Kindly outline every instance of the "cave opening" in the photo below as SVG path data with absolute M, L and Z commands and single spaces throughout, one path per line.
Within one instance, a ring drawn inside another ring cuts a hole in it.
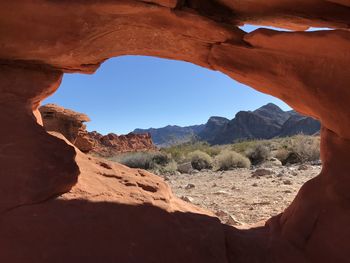
M 1 99 L 0 160 L 1 262 L 116 262 L 231 262 L 327 262 L 348 263 L 350 230 L 349 161 L 350 138 L 349 109 L 350 12 L 348 0 L 306 1 L 195 1 L 161 0 L 139 1 L 135 0 L 111 1 L 54 1 L 37 0 L 24 3 L 17 1 L 1 1 L 0 51 L 1 55 L 0 85 Z M 175 197 L 169 187 L 160 177 L 141 169 L 131 169 L 114 162 L 84 154 L 74 148 L 71 142 L 57 132 L 45 132 L 38 109 L 38 103 L 58 89 L 63 73 L 93 73 L 105 59 L 126 55 L 145 55 L 186 61 L 222 72 L 234 79 L 255 89 L 282 99 L 299 112 L 321 121 L 321 147 L 322 169 L 319 175 L 304 184 L 293 201 L 284 212 L 261 223 L 240 228 L 221 224 L 211 212 Z M 312 27 L 323 27 L 336 29 L 316 32 L 284 32 L 267 29 L 255 30 L 249 34 L 238 27 L 247 23 L 302 30 Z
M 44 106 L 40 108 L 45 129 L 49 131 L 60 132 L 79 149 L 88 154 L 121 163 L 129 167 L 148 170 L 162 177 L 169 184 L 176 195 L 185 201 L 210 210 L 225 223 L 236 225 L 252 224 L 267 219 L 280 213 L 288 206 L 304 183 L 319 174 L 321 168 L 320 157 L 319 122 L 311 118 L 298 114 L 280 100 L 252 89 L 235 81 L 221 73 L 209 70 L 189 63 L 143 56 L 124 56 L 110 59 L 104 63 L 98 71 L 92 75 L 66 74 L 58 90 L 43 102 Z

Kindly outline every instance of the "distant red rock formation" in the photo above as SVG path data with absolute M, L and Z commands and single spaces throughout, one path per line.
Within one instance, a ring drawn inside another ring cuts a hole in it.
M 88 132 L 84 123 L 90 121 L 89 117 L 87 115 L 64 108 L 54 104 L 48 104 L 38 108 L 42 116 L 44 128 L 48 131 L 54 131 L 62 134 L 79 149 L 83 152 L 93 152 L 100 155 L 107 156 L 125 152 L 141 151 L 156 150 L 149 133 L 141 134 L 136 134 L 130 133 L 126 135 L 121 135 L 119 136 L 113 133 L 103 135 L 95 131 L 93 132 Z
M 83 123 L 90 121 L 89 117 L 85 114 L 79 113 L 59 106 L 54 104 L 46 104 L 48 105 L 40 106 L 39 110 L 42 116 L 43 124 L 47 132 L 48 131 L 53 131 L 61 133 L 63 135 L 72 143 L 79 149 L 83 152 L 88 152 L 92 150 L 94 146 L 94 141 L 90 139 L 88 132 L 86 130 L 86 125 Z
M 148 133 L 142 134 L 138 134 L 130 133 L 126 135 L 118 135 L 111 133 L 106 135 L 102 135 L 95 131 L 89 133 L 90 138 L 94 140 L 95 145 L 92 151 L 100 155 L 106 156 L 111 155 L 118 153 L 131 152 L 138 151 L 142 151 L 157 150 L 156 146 L 152 143 L 151 135 Z

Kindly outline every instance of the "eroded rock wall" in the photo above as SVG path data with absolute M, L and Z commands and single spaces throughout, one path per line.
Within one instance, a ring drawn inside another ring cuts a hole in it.
M 126 135 L 117 135 L 113 133 L 103 135 L 97 132 L 88 132 L 84 123 L 90 121 L 89 117 L 85 114 L 76 112 L 72 110 L 64 108 L 54 104 L 47 104 L 40 107 L 39 110 L 41 114 L 41 120 L 46 131 L 51 132 L 59 132 L 70 142 L 80 150 L 83 152 L 88 153 L 88 152 L 107 157 L 126 152 L 147 151 L 157 150 L 152 141 L 150 134 L 135 134 L 131 133 Z
M 91 151 L 99 155 L 107 157 L 116 155 L 122 153 L 144 151 L 156 151 L 157 147 L 153 143 L 151 136 L 149 133 L 142 134 L 138 134 L 130 133 L 126 135 L 117 135 L 113 133 L 110 133 L 106 135 L 103 135 L 96 132 L 89 132 L 89 137 L 93 139 L 95 146 Z
M 0 119 L 1 123 L 0 150 L 0 174 L 2 182 L 0 188 L 0 211 L 5 211 L 25 204 L 34 204 L 68 191 L 76 183 L 79 172 L 79 168 L 74 159 L 76 154 L 73 148 L 61 140 L 47 134 L 37 122 L 33 112 L 37 112 L 37 108 L 41 100 L 56 90 L 61 82 L 62 73 L 42 67 L 17 67 L 1 65 L 0 70 L 0 98 L 1 108 Z
M 53 131 L 61 133 L 63 135 L 80 150 L 84 152 L 90 152 L 94 147 L 94 141 L 90 137 L 86 129 L 86 125 L 83 123 L 90 121 L 89 117 L 87 115 L 70 110 L 59 106 L 54 104 L 47 104 L 40 107 L 39 110 L 41 114 L 44 127 L 46 131 Z

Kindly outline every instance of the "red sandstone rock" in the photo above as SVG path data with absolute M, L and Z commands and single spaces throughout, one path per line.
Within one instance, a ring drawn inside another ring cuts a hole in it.
M 95 153 L 104 156 L 112 156 L 119 153 L 131 152 L 140 151 L 152 151 L 157 150 L 156 146 L 153 143 L 150 134 L 136 134 L 130 133 L 126 135 L 122 135 L 118 136 L 118 135 L 112 133 L 105 135 L 98 134 L 97 132 L 88 133 L 90 137 L 94 138 L 95 144 L 93 151 Z
M 89 117 L 87 115 L 64 108 L 54 104 L 47 104 L 39 108 L 42 116 L 43 124 L 45 130 L 59 132 L 80 150 L 83 152 L 92 152 L 99 155 L 108 156 L 112 156 L 119 153 L 139 151 L 145 151 L 156 150 L 151 138 L 150 134 L 135 134 L 131 133 L 127 135 L 117 135 L 112 133 L 104 136 L 96 132 L 88 132 L 84 123 L 90 121 Z
M 1 128 L 0 133 L 0 175 L 1 179 L 0 190 L 0 212 L 23 205 L 34 204 L 68 191 L 76 183 L 79 169 L 75 161 L 75 152 L 73 148 L 62 141 L 46 133 L 41 126 L 37 124 L 36 119 L 32 112 L 39 104 L 42 99 L 55 91 L 60 83 L 62 74 L 56 71 L 52 71 L 42 68 L 20 68 L 2 65 L 0 71 L 0 102 L 1 106 L 0 117 Z
M 346 66 L 350 59 L 350 33 L 345 31 L 297 32 L 290 33 L 261 29 L 246 35 L 244 39 L 249 45 L 241 46 L 226 44 L 215 46 L 212 51 L 210 58 L 210 62 L 215 68 L 227 74 L 233 78 L 258 90 L 280 98 L 298 111 L 321 120 L 322 125 L 335 132 L 344 138 L 350 138 L 350 120 L 348 116 L 348 102 L 350 98 L 350 91 L 346 88 L 350 80 L 350 69 Z
M 349 172 L 348 154 L 350 150 L 349 91 L 350 31 L 350 2 L 346 0 L 326 0 L 210 1 L 200 0 L 178 1 L 155 0 L 147 1 L 53 1 L 35 0 L 31 1 L 5 0 L 0 3 L 0 57 L 1 61 L 0 80 L 1 123 L 0 140 L 0 200 L 1 219 L 0 224 L 0 262 L 7 262 L 155 262 L 333 262 L 350 263 L 348 245 L 350 241 Z M 150 174 L 85 156 L 63 141 L 47 134 L 37 123 L 41 121 L 36 111 L 40 101 L 55 91 L 61 80 L 62 72 L 78 72 L 93 73 L 105 59 L 126 54 L 149 55 L 187 61 L 224 72 L 231 77 L 256 89 L 280 98 L 302 113 L 318 118 L 322 123 L 322 173 L 303 187 L 294 201 L 282 214 L 269 220 L 265 226 L 254 226 L 244 230 L 222 225 L 208 214 L 173 197 L 169 188 L 158 178 Z M 246 23 L 304 29 L 310 26 L 332 27 L 339 30 L 315 32 L 278 32 L 270 30 L 260 30 L 247 34 L 236 27 Z
M 45 130 L 50 131 L 54 131 L 58 132 L 62 134 L 72 143 L 79 149 L 84 152 L 90 152 L 94 147 L 94 142 L 89 136 L 84 123 L 90 121 L 89 117 L 87 115 L 63 108 L 57 105 L 53 104 L 49 104 L 42 106 L 38 109 L 41 112 L 43 123 Z

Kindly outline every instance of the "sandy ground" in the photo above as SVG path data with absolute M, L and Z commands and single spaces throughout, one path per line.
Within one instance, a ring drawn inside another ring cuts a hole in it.
M 294 198 L 301 186 L 307 181 L 319 174 L 321 167 L 320 165 L 296 165 L 298 166 L 265 168 L 272 173 L 271 174 L 259 176 L 251 176 L 258 169 L 237 169 L 223 172 L 201 171 L 197 173 L 165 176 L 165 180 L 169 183 L 176 195 L 184 200 L 213 211 L 223 222 L 233 225 L 240 225 L 256 223 L 269 218 L 282 212 L 290 203 Z

